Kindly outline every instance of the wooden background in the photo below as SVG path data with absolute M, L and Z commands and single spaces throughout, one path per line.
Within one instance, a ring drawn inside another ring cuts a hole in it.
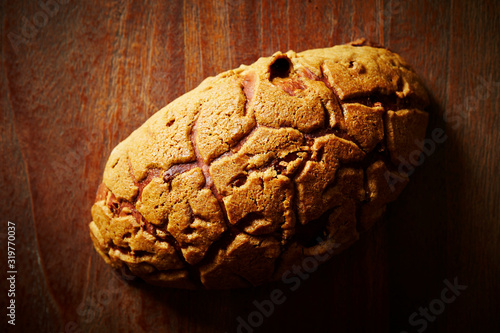
M 412 326 L 408 321 L 412 313 L 441 297 L 445 278 L 468 287 L 427 325 L 426 332 L 500 332 L 500 295 L 500 136 L 499 132 L 500 76 L 500 7 L 498 1 L 364 0 L 336 1 L 183 1 L 64 1 L 46 7 L 38 1 L 1 1 L 0 133 L 0 259 L 1 264 L 0 331 L 41 332 L 237 332 L 237 317 L 246 318 L 256 309 L 252 301 L 266 300 L 273 289 L 283 290 L 286 300 L 253 332 L 417 332 L 423 325 Z M 359 37 L 365 37 L 403 55 L 422 77 L 433 98 L 429 131 L 438 128 L 446 130 L 447 140 L 425 156 L 425 163 L 416 170 L 399 201 L 389 206 L 385 222 L 363 236 L 357 244 L 316 271 L 294 292 L 282 283 L 248 290 L 198 292 L 155 288 L 114 274 L 94 251 L 89 236 L 90 209 L 107 157 L 113 147 L 160 108 L 200 83 L 203 78 L 279 51 L 302 50 L 344 43 Z M 17 320 L 15 328 L 6 324 L 6 301 L 7 220 L 16 223 L 17 278 L 16 285 Z M 42 0 L 51 5 L 56 0 Z

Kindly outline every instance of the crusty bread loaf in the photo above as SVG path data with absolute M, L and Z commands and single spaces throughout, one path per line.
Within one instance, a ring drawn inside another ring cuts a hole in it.
M 231 288 L 257 285 L 280 278 L 292 265 L 308 257 L 341 252 L 358 239 L 359 232 L 369 229 L 382 215 L 388 202 L 395 200 L 408 181 L 407 175 L 397 171 L 399 162 L 421 148 L 417 142 L 424 138 L 428 115 L 423 110 L 428 103 L 427 94 L 413 70 L 397 55 L 383 48 L 368 46 L 361 41 L 344 45 L 296 53 L 291 51 L 274 55 L 206 79 L 195 89 L 178 98 L 155 114 L 111 152 L 92 212 L 91 234 L 96 250 L 114 268 L 126 267 L 134 274 L 153 284 L 183 288 Z

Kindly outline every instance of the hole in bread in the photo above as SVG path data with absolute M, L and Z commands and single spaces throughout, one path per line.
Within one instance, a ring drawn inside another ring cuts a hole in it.
M 182 230 L 182 233 L 188 235 L 194 233 L 196 230 L 190 226 L 188 226 Z
M 299 94 L 308 87 L 303 81 L 301 77 L 297 73 L 293 73 L 293 65 L 287 56 L 275 59 L 273 63 L 270 66 L 270 75 L 269 79 L 271 83 L 285 92 L 291 96 L 295 96 Z
M 274 160 L 271 164 L 271 167 L 275 167 L 274 168 L 278 174 L 281 174 L 287 170 L 287 167 L 289 163 L 294 161 L 299 158 L 299 157 L 297 152 L 291 152 L 284 156 L 283 158 Z
M 292 65 L 290 61 L 287 57 L 280 57 L 282 58 L 277 58 L 270 66 L 270 76 L 269 80 L 271 81 L 276 78 L 284 78 L 288 77 L 290 73 L 291 65 Z
M 288 163 L 293 161 L 297 159 L 298 157 L 298 156 L 297 152 L 290 152 L 292 153 L 288 153 L 283 159 L 284 161 Z
M 286 166 L 285 166 L 281 164 L 276 164 L 274 167 L 275 169 L 278 174 L 282 174 L 285 170 L 286 172 Z
M 113 202 L 108 203 L 108 206 L 110 210 L 111 210 L 113 214 L 117 213 L 120 207 L 120 205 L 117 201 L 113 201 Z
M 286 165 L 284 165 L 280 163 L 280 160 L 276 159 L 271 163 L 271 167 L 273 167 L 278 174 L 282 174 L 286 169 Z
M 150 256 L 152 253 L 146 251 L 140 250 L 134 250 L 133 252 L 135 257 L 139 257 Z
M 314 160 L 319 162 L 320 161 L 323 159 L 324 149 L 324 147 L 320 147 L 316 152 L 315 157 L 314 155 Z
M 233 181 L 232 179 L 231 185 L 235 187 L 239 187 L 245 184 L 246 180 L 247 180 L 247 176 L 245 175 L 238 175 Z

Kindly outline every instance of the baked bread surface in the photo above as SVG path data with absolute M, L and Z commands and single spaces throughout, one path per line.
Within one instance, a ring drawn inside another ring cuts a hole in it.
M 370 228 L 383 215 L 387 203 L 396 199 L 408 181 L 408 175 L 398 171 L 399 165 L 418 155 L 425 135 L 428 116 L 423 110 L 428 103 L 428 97 L 416 74 L 401 57 L 383 48 L 367 46 L 362 41 L 349 44 L 297 53 L 291 51 L 274 55 L 206 79 L 198 87 L 178 98 L 156 113 L 111 152 L 92 210 L 90 233 L 97 252 L 114 268 L 124 268 L 148 282 L 169 287 L 220 289 L 252 286 L 279 279 L 295 264 L 300 264 L 306 257 L 321 258 L 342 251 L 358 239 L 359 233 Z

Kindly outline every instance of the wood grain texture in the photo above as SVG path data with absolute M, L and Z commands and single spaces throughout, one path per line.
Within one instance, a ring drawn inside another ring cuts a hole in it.
M 445 278 L 468 286 L 440 315 L 428 321 L 425 332 L 500 332 L 500 182 L 499 117 L 500 95 L 500 6 L 498 1 L 440 1 L 358 0 L 336 1 L 105 1 L 59 1 L 56 7 L 45 1 L 2 1 L 0 11 L 1 58 L 0 77 L 0 212 L 1 308 L 6 309 L 7 220 L 16 223 L 17 278 L 16 285 L 17 326 L 8 326 L 5 314 L 0 316 L 0 332 L 237 332 L 239 317 L 246 319 L 256 308 L 253 301 L 264 301 L 275 288 L 283 291 L 286 299 L 254 332 L 416 332 L 423 325 L 412 325 L 408 317 L 441 297 Z M 292 292 L 289 284 L 276 284 L 245 290 L 199 292 L 156 288 L 114 273 L 93 250 L 88 230 L 91 207 L 106 159 L 112 148 L 160 108 L 197 85 L 205 78 L 279 51 L 299 51 L 347 42 L 363 36 L 401 54 L 418 72 L 432 96 L 428 138 L 436 128 L 446 130 L 446 140 L 435 147 L 411 176 L 411 181 L 397 202 L 389 206 L 385 220 L 348 250 L 322 266 Z

